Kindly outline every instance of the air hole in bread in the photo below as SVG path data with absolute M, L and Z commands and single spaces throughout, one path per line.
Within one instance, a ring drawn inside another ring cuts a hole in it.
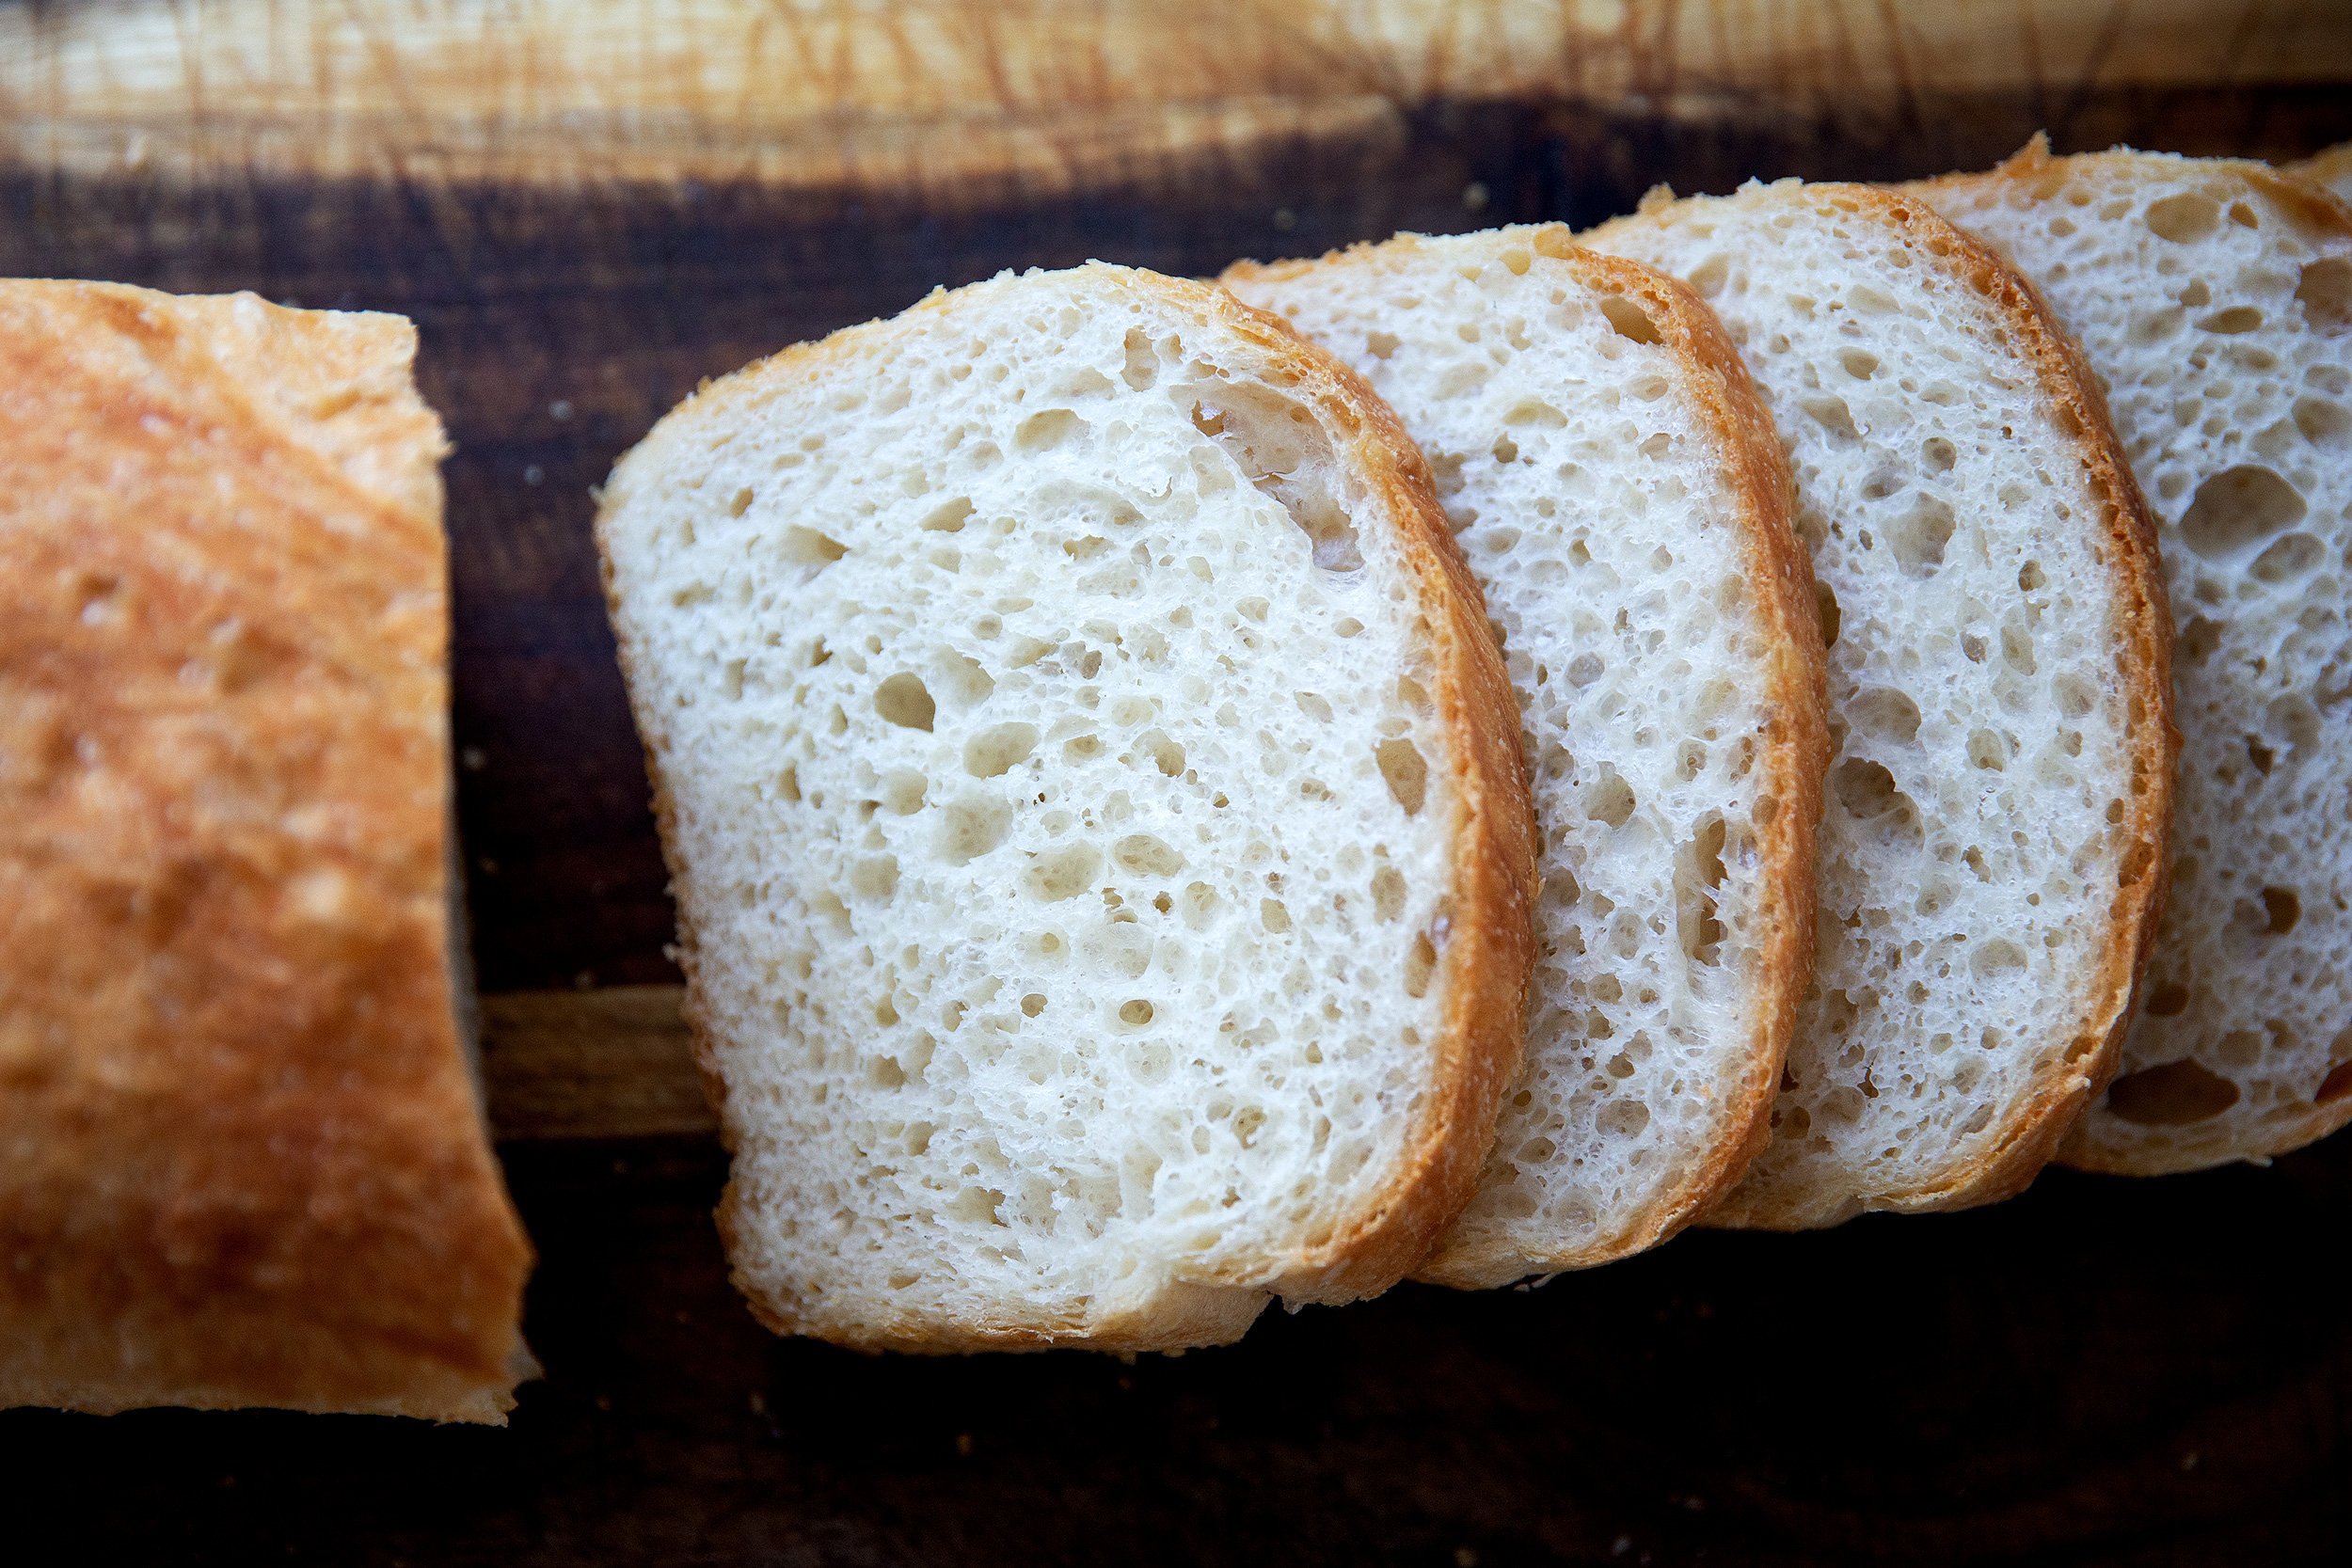
M 1599 777 L 1587 792 L 1586 815 L 1613 828 L 1622 828 L 1631 816 L 1637 802 L 1632 785 L 1606 762 L 1600 765 Z
M 2022 971 L 2026 966 L 2027 957 L 2023 947 L 2011 941 L 1997 938 L 1977 943 L 1970 957 L 1970 967 L 1973 974 L 1980 979 L 1992 979 L 2007 974 Z
M 1717 914 L 1726 870 L 1723 856 L 1727 829 L 1721 814 L 1709 813 L 1700 820 L 1697 836 L 1684 848 L 1678 859 L 1676 880 L 1677 929 L 1682 950 L 1692 961 L 1711 967 L 1720 963 L 1724 929 Z
M 1635 302 L 1622 295 L 1611 294 L 1603 296 L 1599 308 L 1612 327 L 1619 335 L 1637 343 L 1658 343 L 1661 340 L 1661 334 L 1653 318 Z
M 1843 399 L 1828 393 L 1813 393 L 1797 398 L 1799 407 L 1838 440 L 1858 442 L 1861 437 L 1849 406 Z
M 2352 259 L 2338 255 L 2316 260 L 2303 266 L 2296 297 L 2304 306 L 2309 322 L 2323 330 L 2339 331 L 2352 325 Z
M 1033 753 L 1039 733 L 1033 724 L 1016 721 L 996 725 L 982 731 L 966 742 L 963 752 L 963 767 L 973 777 L 989 778 L 1001 776 Z
M 1881 365 L 1877 356 L 1859 349 L 1848 348 L 1839 351 L 1837 356 L 1840 366 L 1849 376 L 1857 381 L 1866 381 L 1873 378 Z
M 1931 577 L 1943 565 L 1947 546 L 1955 528 L 1955 515 L 1950 505 L 1933 496 L 1920 495 L 1888 531 L 1888 542 L 1902 573 L 1916 579 Z
M 2143 1126 L 2176 1126 L 2191 1124 L 2219 1115 L 2237 1102 L 2240 1093 L 2236 1085 L 2188 1058 L 2120 1076 L 2109 1087 L 2106 1108 L 2121 1120 Z
M 1140 327 L 1131 327 L 1125 333 L 1122 342 L 1123 363 L 1120 377 L 1130 388 L 1138 391 L 1148 390 L 1156 381 L 1159 370 L 1157 354 L 1148 335 Z
M 2292 889 L 2280 887 L 2265 887 L 2260 894 L 2264 911 L 2265 935 L 2282 935 L 2292 931 L 2302 917 L 2299 895 Z
M 2150 990 L 2145 1009 L 2148 1014 L 2156 1017 L 2175 1017 L 2185 1011 L 2190 994 L 2187 986 L 2177 981 L 2164 980 L 2153 984 Z
M 1820 633 L 1825 647 L 1833 646 L 1837 642 L 1841 626 L 1841 613 L 1836 594 L 1827 582 L 1817 578 L 1815 585 L 1815 592 Z
M 2179 526 L 2183 540 L 2194 553 L 2210 559 L 2230 558 L 2299 521 L 2308 510 L 2301 493 L 2272 468 L 2243 464 L 2210 477 L 2200 485 Z
M 2352 429 L 2352 412 L 2340 404 L 2317 397 L 2305 397 L 2297 400 L 2293 408 L 2294 421 L 2304 437 L 2313 445 L 2327 447 L 2340 443 Z
M 2189 244 L 2207 237 L 2217 229 L 2220 221 L 2220 205 L 2211 196 L 2192 192 L 2179 194 L 2152 202 L 2143 215 L 2148 228 L 2161 238 L 2178 244 Z
M 921 678 L 910 673 L 900 672 L 884 679 L 877 689 L 873 699 L 876 711 L 887 721 L 902 727 L 929 732 L 933 728 L 937 709 L 933 697 Z
M 1922 717 L 1915 702 L 1902 690 L 1887 687 L 1867 687 L 1860 689 L 1846 704 L 1845 715 L 1851 726 L 1871 736 L 1906 743 L 1915 740 Z
M 1305 407 L 1265 388 L 1235 385 L 1218 387 L 1191 404 L 1194 426 L 1224 447 L 1254 486 L 1278 501 L 1311 542 L 1314 564 L 1327 571 L 1350 574 L 1364 565 L 1353 522 L 1331 483 L 1338 461 L 1323 430 Z
M 1425 800 L 1428 769 L 1425 758 L 1412 740 L 1400 738 L 1379 742 L 1375 754 L 1378 767 L 1391 796 L 1408 816 L 1418 815 Z
M 2248 568 L 2250 577 L 2268 585 L 2280 586 L 2294 582 L 2316 569 L 2326 557 L 2326 547 L 2319 539 L 2309 533 L 2296 531 L 2274 540 Z
M 2256 330 L 2263 325 L 2265 319 L 2262 310 L 2251 307 L 2230 307 L 2201 319 L 2195 324 L 2199 329 L 2218 335 L 2235 335 Z
M 942 503 L 923 518 L 919 526 L 922 531 L 952 533 L 961 531 L 976 508 L 969 499 L 959 497 Z
M 795 525 L 784 531 L 781 552 L 786 561 L 808 569 L 807 577 L 847 555 L 847 546 L 816 530 Z
M 1408 995 L 1417 999 L 1426 995 L 1437 964 L 1437 954 L 1435 945 L 1427 932 L 1418 933 L 1408 953 L 1404 976 L 1404 988 Z

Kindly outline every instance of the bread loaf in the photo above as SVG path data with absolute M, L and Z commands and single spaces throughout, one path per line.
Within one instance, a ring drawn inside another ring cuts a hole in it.
M 735 1163 L 721 1218 L 737 1280 L 770 1325 L 868 1348 L 933 1351 L 1073 1344 L 1138 1351 L 1235 1338 L 1269 1298 L 1336 1303 L 1380 1291 L 1416 1262 L 1470 1193 L 1518 1055 L 1528 966 L 1533 832 L 1507 682 L 1477 592 L 1445 531 L 1423 463 L 1385 407 L 1338 364 L 1214 287 L 1093 265 L 993 279 L 747 368 L 683 404 L 615 468 L 598 519 L 612 609 L 676 887 L 690 1013 Z
M 1762 1142 L 1789 1030 L 1812 964 L 1813 839 L 1826 750 L 1821 653 L 1809 565 L 1790 526 L 1791 484 L 1777 436 L 1714 317 L 1686 288 L 1639 264 L 1578 249 L 1557 226 L 1439 238 L 1407 236 L 1312 261 L 1232 268 L 1223 281 L 1245 300 L 1273 309 L 1357 369 L 1397 412 L 1435 467 L 1446 511 L 1504 635 L 1542 837 L 1539 953 L 1523 1077 L 1503 1111 L 1478 1196 L 1417 1272 L 1449 1285 L 1486 1286 L 1622 1257 L 1667 1237 L 1724 1193 Z
M 2170 768 L 2167 616 L 2147 522 L 2088 377 L 2026 283 L 1918 201 L 1862 187 L 1780 182 L 1723 198 L 1658 201 L 1594 233 L 1595 245 L 1664 267 L 1707 295 L 1745 358 L 1788 447 L 1821 599 L 1835 752 L 1820 837 L 1816 977 L 1791 1044 L 1770 1144 L 1717 1213 L 1724 1224 L 1792 1227 L 1831 1224 L 1866 1210 L 1936 1211 L 2006 1196 L 2027 1183 L 2107 1074 L 2159 902 Z
M 2054 159 L 2040 141 L 1997 169 L 1920 187 L 1949 216 L 2010 255 L 2039 284 L 2105 384 L 2118 432 L 2158 521 L 2179 635 L 2175 706 L 2185 736 L 2174 832 L 2173 900 L 2118 1078 L 2066 1147 L 2064 1159 L 2095 1169 L 2153 1174 L 2280 1153 L 2352 1119 L 2352 851 L 2344 848 L 2344 806 L 2352 786 L 2352 214 L 2323 192 L 2256 164 L 2124 152 Z
M 462 948 L 453 955 L 446 603 L 437 421 L 411 387 L 414 331 L 398 317 L 282 310 L 249 296 L 185 299 L 109 285 L 0 281 L 0 442 L 11 468 L 0 503 L 0 1402 L 103 1412 L 156 1404 L 371 1412 L 500 1423 L 529 1364 L 516 1326 L 529 1252 L 489 1147 L 460 1031 Z

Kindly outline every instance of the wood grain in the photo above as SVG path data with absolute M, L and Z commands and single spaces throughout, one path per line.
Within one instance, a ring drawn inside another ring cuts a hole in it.
M 495 1135 L 501 1140 L 625 1138 L 713 1132 L 717 1126 L 695 1070 L 691 1036 L 680 1015 L 682 987 L 657 985 L 582 990 L 513 993 L 482 999 L 482 1061 L 485 1095 Z
M 771 187 L 889 189 L 956 206 L 1018 190 L 1065 190 L 1216 156 L 1248 160 L 1271 143 L 1404 136 L 1406 118 L 1428 103 L 1505 102 L 1615 105 L 1691 124 L 1761 120 L 1814 126 L 1844 140 L 1881 141 L 1953 95 L 2026 95 L 2059 119 L 2084 95 L 2183 87 L 2275 88 L 2344 80 L 2352 58 L 2352 9 L 2324 1 L 1947 0 L 1904 6 L 1882 0 L 926 0 L 888 7 L 848 1 L 482 0 L 420 7 L 396 0 L 104 0 L 0 11 L 0 114 L 20 162 L 87 177 L 125 171 L 184 182 L 218 172 L 449 182 L 751 180 Z

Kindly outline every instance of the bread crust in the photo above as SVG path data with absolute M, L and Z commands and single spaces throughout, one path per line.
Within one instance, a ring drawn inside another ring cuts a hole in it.
M 1851 1197 L 1781 1182 L 1771 1190 L 1742 1182 L 1705 1219 L 1711 1225 L 1790 1230 L 1837 1224 L 1869 1209 L 1921 1213 L 1971 1207 L 2011 1196 L 2028 1185 L 2116 1069 L 2135 995 L 2151 952 L 2167 884 L 2172 772 L 2180 742 L 2170 709 L 2171 622 L 2152 519 L 2111 428 L 2098 385 L 2032 285 L 1990 248 L 1944 221 L 1921 197 L 1858 184 L 1806 186 L 1809 197 L 1875 217 L 1955 273 L 2001 315 L 2074 437 L 2086 480 L 2097 500 L 2118 608 L 2119 676 L 2126 695 L 2126 743 L 2134 776 L 2120 830 L 2130 842 L 2122 862 L 2139 874 L 2119 887 L 2070 1015 L 2058 1018 L 2034 1055 L 2042 1064 L 2030 1091 L 1976 1155 L 1920 1188 Z M 1615 220 L 1592 232 L 1597 240 L 1628 224 L 1674 221 L 1672 193 L 1653 193 L 1638 217 Z
M 1758 906 L 1769 912 L 1757 984 L 1760 1022 L 1737 1078 L 1719 1087 L 1728 1104 L 1721 1137 L 1644 1209 L 1621 1216 L 1598 1241 L 1535 1254 L 1510 1245 L 1472 1243 L 1457 1230 L 1443 1235 L 1414 1273 L 1418 1279 L 1462 1289 L 1492 1288 L 1533 1275 L 1593 1266 L 1647 1249 L 1685 1227 L 1731 1187 L 1770 1137 L 1769 1117 L 1785 1053 L 1812 971 L 1816 829 L 1829 753 L 1826 664 L 1820 641 L 1810 558 L 1793 529 L 1794 483 L 1776 430 L 1713 311 L 1687 286 L 1640 263 L 1581 248 L 1563 224 L 1494 230 L 1486 237 L 1496 248 L 1522 245 L 1591 292 L 1637 299 L 1677 357 L 1680 394 L 1699 414 L 1734 498 L 1729 517 L 1772 643 L 1767 698 L 1772 718 L 1757 764 L 1780 810 L 1761 837 Z M 1421 236 L 1406 234 L 1307 260 L 1236 263 L 1222 276 L 1229 281 L 1279 283 L 1330 266 L 1377 266 L 1393 255 L 1425 247 Z
M 2098 1123 L 2088 1117 L 2069 1130 L 2052 1156 L 2069 1166 L 2112 1174 L 2151 1176 L 2190 1171 L 2239 1160 L 2260 1160 L 2301 1148 L 2352 1122 L 2352 1094 L 2307 1105 L 2292 1116 L 2268 1116 L 2256 1125 L 2218 1138 L 2210 1122 L 2175 1128 L 2134 1127 L 2130 1138 L 2090 1135 Z M 2323 182 L 2331 175 L 2342 177 L 2352 143 L 2282 170 L 2251 160 L 2185 160 L 2202 173 L 2235 178 L 2263 197 L 2283 207 L 2296 224 L 2344 241 L 2352 241 L 2352 208 Z M 2061 157 L 2051 154 L 2046 135 L 2038 134 L 2021 150 L 1988 172 L 1948 175 L 1905 187 L 1928 201 L 1956 198 L 1963 192 L 2000 187 L 2036 200 L 2044 198 L 2076 170 L 2106 168 L 2128 179 L 2136 164 L 2153 156 L 2127 150 Z M 2107 1070 L 2087 1098 L 2094 1104 L 2119 1064 L 2125 1029 L 2119 1029 Z M 2160 908 L 2151 914 L 2143 967 L 2153 948 Z M 2154 523 L 2142 502 L 2151 542 L 2156 538 Z M 2169 853 L 2163 858 L 2168 879 L 2171 869 Z M 2161 594 L 2161 562 L 2155 568 Z
M 2280 172 L 2325 188 L 2341 199 L 2352 199 L 2352 140 L 2331 146 L 2305 159 L 2283 166 Z
M 446 612 L 437 421 L 410 386 L 414 331 L 399 318 L 285 311 L 248 296 L 189 300 L 105 284 L 0 282 L 0 428 L 15 478 L 0 507 L 0 1401 L 106 1412 L 156 1403 L 374 1412 L 500 1424 L 529 1362 L 516 1327 L 530 1251 L 493 1158 L 460 1034 L 450 959 Z
M 1314 406 L 1393 521 L 1429 626 L 1438 715 L 1448 736 L 1454 866 L 1439 972 L 1447 1001 L 1432 1086 L 1391 1177 L 1316 1246 L 1254 1259 L 1218 1278 L 1168 1278 L 1142 1299 L 1075 1321 L 945 1321 L 930 1315 L 879 1323 L 843 1322 L 812 1304 L 767 1292 L 739 1268 L 733 1276 L 760 1321 L 778 1333 L 812 1335 L 857 1349 L 930 1354 L 1075 1346 L 1123 1353 L 1196 1347 L 1236 1339 L 1274 1295 L 1296 1304 L 1345 1302 L 1378 1292 L 1404 1276 L 1473 1193 L 1502 1098 L 1518 1069 L 1526 990 L 1534 960 L 1534 826 L 1518 744 L 1517 709 L 1480 592 L 1450 536 L 1426 465 L 1390 410 L 1354 373 L 1271 317 L 1208 284 L 1089 262 L 1086 281 L 1138 293 L 1231 333 L 1262 359 L 1258 375 Z M 658 825 L 680 897 L 679 961 L 687 976 L 686 1018 L 696 1038 L 698 1063 L 731 1150 L 737 1142 L 699 974 L 692 890 L 677 852 L 674 807 L 660 772 L 663 717 L 637 694 L 647 689 L 616 586 L 610 532 L 635 463 L 657 463 L 660 443 L 755 409 L 769 388 L 856 358 L 877 334 L 903 332 L 910 319 L 951 311 L 964 291 L 937 291 L 899 318 L 846 328 L 818 342 L 796 345 L 697 390 L 620 463 L 596 525 L 609 606 L 646 752 Z M 716 1213 L 730 1257 L 739 1255 L 746 1220 L 733 1182 Z

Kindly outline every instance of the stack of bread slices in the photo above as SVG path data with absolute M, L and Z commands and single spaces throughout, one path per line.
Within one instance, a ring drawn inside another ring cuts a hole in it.
M 1789 182 L 1644 208 L 1582 236 L 1553 226 L 1391 242 L 1187 282 L 1106 265 L 996 277 L 754 366 L 691 399 L 617 467 L 598 523 L 612 603 L 679 894 L 691 1013 L 736 1163 L 722 1218 L 739 1284 L 771 1325 L 872 1348 L 1184 1347 L 1236 1337 L 1266 1301 L 1344 1302 L 1407 1277 L 1488 1287 L 1626 1257 L 1692 1223 L 1793 1229 L 2007 1197 L 2050 1162 L 2146 1173 L 2270 1156 L 2352 1118 L 2352 863 L 2328 846 L 2352 780 L 2352 214 L 2317 177 L 2135 152 L 2054 159 L 2039 142 L 1995 171 L 1899 189 Z

